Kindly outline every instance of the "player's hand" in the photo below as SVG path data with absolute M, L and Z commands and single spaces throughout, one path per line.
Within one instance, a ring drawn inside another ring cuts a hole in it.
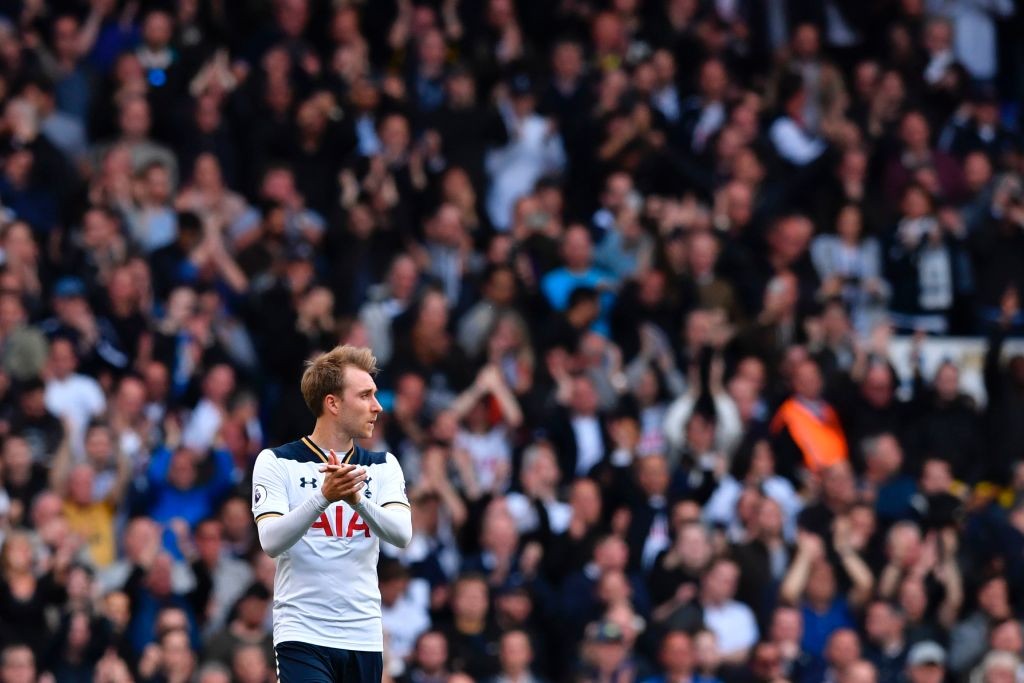
M 350 464 L 341 464 L 335 452 L 331 449 L 328 459 L 328 463 L 320 468 L 320 472 L 327 474 L 320 492 L 331 502 L 342 500 L 352 506 L 356 505 L 359 501 L 361 496 L 360 492 L 364 485 L 366 474 L 365 468 Z

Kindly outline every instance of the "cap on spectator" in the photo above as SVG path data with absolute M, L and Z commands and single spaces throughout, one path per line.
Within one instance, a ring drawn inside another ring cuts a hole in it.
M 400 561 L 390 558 L 382 558 L 378 566 L 378 579 L 381 584 L 395 580 L 408 580 L 411 576 L 409 571 Z
M 525 583 L 522 578 L 516 576 L 508 579 L 497 588 L 495 592 L 495 597 L 500 597 L 514 595 L 529 595 L 529 591 Z
M 907 660 L 908 666 L 934 665 L 944 666 L 946 661 L 946 652 L 939 644 L 933 641 L 924 641 L 916 644 L 911 648 L 908 654 Z
M 20 397 L 35 391 L 41 391 L 45 390 L 45 383 L 41 377 L 37 376 L 33 376 L 17 381 L 13 386 L 16 396 Z
M 533 84 L 531 79 L 528 74 L 520 73 L 512 77 L 509 82 L 509 88 L 513 96 L 533 95 Z
M 86 289 L 82 280 L 73 276 L 66 276 L 58 280 L 55 284 L 53 294 L 54 298 L 67 298 L 84 297 L 86 293 Z
M 984 85 L 980 85 L 972 89 L 969 98 L 971 102 L 977 105 L 998 105 L 998 97 L 993 87 Z
M 624 637 L 622 630 L 618 625 L 610 621 L 600 621 L 590 625 L 587 630 L 587 639 L 592 642 L 601 643 L 619 643 L 623 641 Z
M 295 245 L 288 250 L 287 256 L 288 262 L 312 262 L 314 258 L 314 249 L 308 244 L 303 242 Z
M 249 598 L 254 598 L 262 600 L 270 600 L 272 596 L 269 590 L 262 584 L 258 582 L 255 582 L 249 586 L 239 599 L 240 601 Z

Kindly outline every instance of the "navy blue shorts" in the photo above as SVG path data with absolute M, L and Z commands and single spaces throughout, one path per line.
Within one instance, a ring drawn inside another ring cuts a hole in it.
M 332 648 L 293 641 L 287 641 L 274 646 L 279 683 L 381 683 L 383 666 L 382 653 Z

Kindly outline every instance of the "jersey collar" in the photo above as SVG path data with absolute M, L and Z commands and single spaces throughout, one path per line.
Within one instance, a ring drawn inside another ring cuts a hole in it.
M 305 436 L 301 438 L 301 442 L 307 446 L 311 450 L 324 462 L 328 462 L 327 453 L 321 448 L 315 444 L 309 436 Z M 353 442 L 353 446 L 344 455 L 341 460 L 341 464 L 348 464 L 352 459 L 356 451 L 356 447 Z

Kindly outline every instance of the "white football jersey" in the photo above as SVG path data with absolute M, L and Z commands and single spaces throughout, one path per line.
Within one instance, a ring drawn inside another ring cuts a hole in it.
M 340 501 L 330 505 L 299 542 L 277 557 L 273 611 L 273 639 L 275 644 L 294 641 L 329 647 L 362 651 L 383 651 L 383 638 L 377 568 L 380 541 L 356 512 L 345 503 Z M 279 516 L 297 507 L 319 490 L 325 476 L 318 470 L 327 460 L 327 455 L 307 437 L 297 441 L 262 451 L 255 462 L 253 480 L 252 511 L 257 522 L 264 517 Z M 356 445 L 341 461 L 366 467 L 367 479 L 362 495 L 379 505 L 398 504 L 409 507 L 403 473 L 394 455 L 382 452 L 369 452 Z

